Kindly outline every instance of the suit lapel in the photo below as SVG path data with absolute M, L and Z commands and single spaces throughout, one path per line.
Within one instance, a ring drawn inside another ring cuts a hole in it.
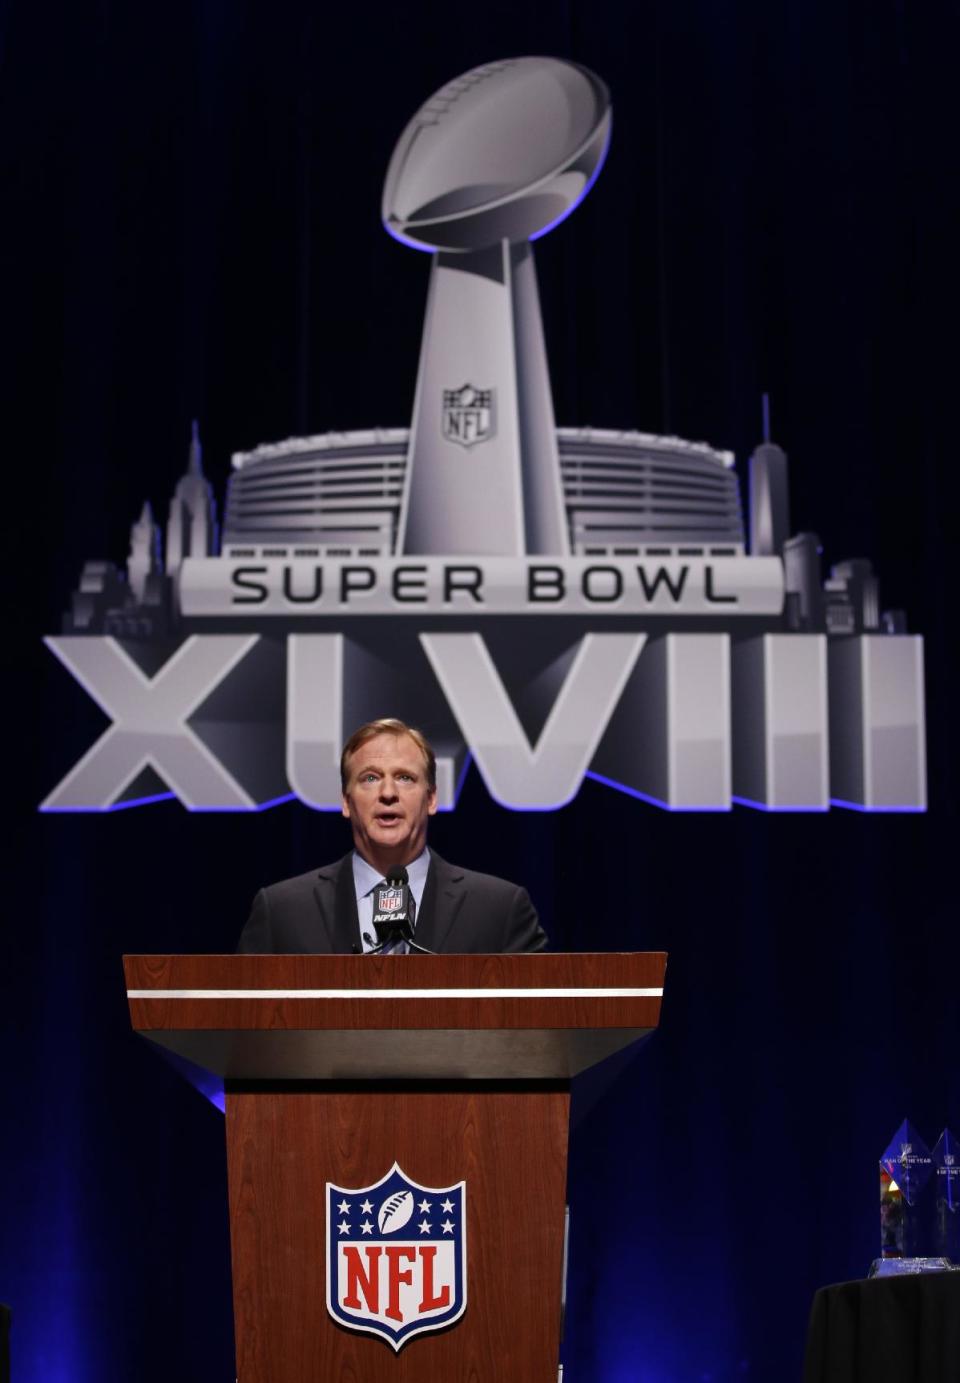
M 326 929 L 331 952 L 348 954 L 359 949 L 359 925 L 351 852 L 334 865 L 320 871 L 315 892 L 323 923 Z
M 427 950 L 441 952 L 445 949 L 447 939 L 465 895 L 462 871 L 453 868 L 431 850 L 430 855 L 430 865 L 414 936 L 415 941 Z

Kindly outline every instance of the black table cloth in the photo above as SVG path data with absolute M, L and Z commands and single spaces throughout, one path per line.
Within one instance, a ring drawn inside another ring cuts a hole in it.
M 822 1288 L 815 1296 L 809 1323 L 803 1383 L 960 1383 L 960 1271 L 855 1281 Z

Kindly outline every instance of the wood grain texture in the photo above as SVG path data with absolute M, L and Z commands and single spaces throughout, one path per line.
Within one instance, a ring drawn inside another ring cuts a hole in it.
M 238 1383 L 555 1383 L 557 1368 L 570 1075 L 653 1029 L 659 1020 L 660 996 L 602 994 L 602 989 L 659 989 L 664 982 L 665 954 L 600 954 L 500 956 L 131 956 L 124 959 L 128 990 L 198 992 L 190 997 L 131 998 L 132 1025 L 141 1033 L 234 1080 L 227 1088 L 226 1113 Z M 368 1187 L 384 1177 L 396 1161 L 412 1180 L 430 1187 L 466 1182 L 468 1303 L 465 1315 L 443 1332 L 413 1338 L 398 1354 L 382 1340 L 338 1326 L 326 1311 L 325 1185 Z M 293 991 L 278 997 L 216 997 L 222 991 Z M 333 998 L 302 997 L 304 989 L 346 992 Z M 487 990 L 531 990 L 530 996 L 490 996 Z M 480 990 L 480 996 L 442 994 L 442 990 Z M 424 991 L 413 1000 L 397 989 Z
M 528 954 L 401 956 L 343 955 L 128 955 L 123 958 L 128 988 L 275 988 L 320 987 L 325 984 L 346 988 L 393 988 L 400 984 L 439 988 L 475 985 L 529 987 L 572 985 L 619 986 L 662 982 L 667 956 L 662 952 L 549 952 Z
M 239 1383 L 520 1383 L 555 1383 L 557 1372 L 567 1129 L 569 1098 L 564 1090 L 483 1089 L 227 1094 L 227 1131 L 238 1373 Z M 467 1183 L 468 1306 L 464 1318 L 443 1332 L 415 1338 L 397 1354 L 381 1340 L 346 1330 L 332 1321 L 325 1307 L 325 1183 L 362 1187 L 380 1180 L 396 1160 L 412 1179 L 430 1186 Z
M 125 956 L 127 990 L 281 990 L 316 989 L 382 991 L 381 998 L 314 999 L 294 997 L 275 999 L 142 998 L 130 1000 L 131 1022 L 138 1031 L 173 1029 L 269 1030 L 538 1029 L 561 1028 L 653 1028 L 659 1020 L 660 997 L 621 997 L 604 995 L 516 998 L 437 997 L 428 1001 L 394 998 L 392 989 L 570 989 L 661 988 L 667 960 L 662 952 L 498 956 Z

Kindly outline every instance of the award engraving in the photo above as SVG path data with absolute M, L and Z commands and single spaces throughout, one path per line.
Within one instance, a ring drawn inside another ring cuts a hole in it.
M 960 1164 L 957 1160 L 957 1137 L 945 1128 L 932 1153 L 908 1121 L 904 1121 L 880 1160 L 880 1205 L 881 1257 L 872 1261 L 869 1277 L 960 1270 Z
M 935 1184 L 935 1233 L 937 1253 L 951 1260 L 956 1265 L 960 1265 L 960 1139 L 945 1127 L 933 1151 L 933 1161 Z
M 910 1123 L 905 1119 L 880 1160 L 881 1200 L 881 1253 L 883 1258 L 915 1258 L 931 1253 L 929 1189 L 934 1167 L 930 1150 Z

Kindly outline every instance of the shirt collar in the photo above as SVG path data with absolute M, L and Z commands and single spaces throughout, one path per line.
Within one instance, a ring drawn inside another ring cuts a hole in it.
M 357 901 L 364 898 L 383 880 L 384 875 L 373 868 L 355 849 L 352 858 L 354 883 Z M 419 856 L 406 866 L 411 890 L 417 898 L 421 897 L 428 871 L 430 858 L 429 849 L 425 847 Z

